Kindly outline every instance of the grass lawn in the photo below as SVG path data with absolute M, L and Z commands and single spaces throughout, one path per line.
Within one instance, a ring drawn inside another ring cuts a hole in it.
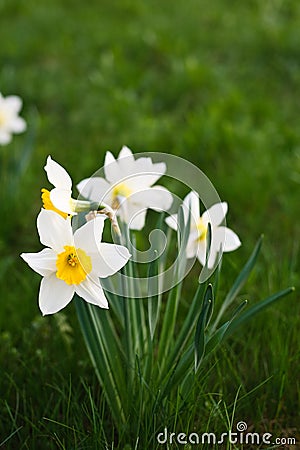
M 296 292 L 277 303 L 235 334 L 207 365 L 183 414 L 174 413 L 170 420 L 174 431 L 187 433 L 208 431 L 220 434 L 229 430 L 231 422 L 246 421 L 249 430 L 297 439 L 300 446 L 299 323 L 299 226 L 300 148 L 299 106 L 300 90 L 300 3 L 295 0 L 250 1 L 246 2 L 220 0 L 156 1 L 140 2 L 136 0 L 69 1 L 0 0 L 0 91 L 4 95 L 19 94 L 25 103 L 21 115 L 27 120 L 28 131 L 0 149 L 1 178 L 0 269 L 1 296 L 0 311 L 0 449 L 161 449 L 144 423 L 139 443 L 135 448 L 136 437 L 117 435 L 85 349 L 72 303 L 58 315 L 41 317 L 37 304 L 39 278 L 19 257 L 19 253 L 40 250 L 35 223 L 40 207 L 40 188 L 48 186 L 43 167 L 49 154 L 67 169 L 77 183 L 103 165 L 105 151 L 110 150 L 116 155 L 125 143 L 135 152 L 157 151 L 177 155 L 187 159 L 203 170 L 213 183 L 222 199 L 229 204 L 228 225 L 238 233 L 243 245 L 239 250 L 224 256 L 219 299 L 220 303 L 261 234 L 265 235 L 263 250 L 256 267 L 240 297 L 253 303 L 284 287 L 295 286 Z M 186 285 L 181 307 L 183 318 L 188 309 L 189 289 Z M 214 448 L 237 448 L 234 444 Z

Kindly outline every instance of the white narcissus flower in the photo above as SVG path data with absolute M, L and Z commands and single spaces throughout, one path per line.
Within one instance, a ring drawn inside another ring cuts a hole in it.
M 0 92 L 0 145 L 6 145 L 11 141 L 13 133 L 22 133 L 26 128 L 26 124 L 25 120 L 18 115 L 22 107 L 22 101 L 20 97 L 14 95 L 5 97 L 4 98 Z
M 89 303 L 96 305 L 102 308 L 108 308 L 108 304 L 99 279 L 108 277 L 120 270 L 127 262 L 131 255 L 126 247 L 118 245 L 101 242 L 105 216 L 99 216 L 83 225 L 73 233 L 70 220 L 66 220 L 53 211 L 42 209 L 37 219 L 37 226 L 41 243 L 48 247 L 37 253 L 24 253 L 20 255 L 34 271 L 43 276 L 40 287 L 39 298 L 39 306 L 43 315 L 55 313 L 63 308 L 72 300 L 74 293 L 76 293 Z
M 199 197 L 196 192 L 192 191 L 185 197 L 183 204 L 183 209 L 185 222 L 187 222 L 190 210 L 191 218 L 190 233 L 187 244 L 186 255 L 188 259 L 192 258 L 196 256 L 204 267 L 206 261 L 207 237 L 208 224 L 210 223 L 211 227 L 211 244 L 207 267 L 210 269 L 214 266 L 218 252 L 229 252 L 238 248 L 241 244 L 239 237 L 230 229 L 221 225 L 227 213 L 228 207 L 226 202 L 217 203 L 212 206 L 200 216 Z M 177 230 L 178 224 L 177 213 L 166 218 L 166 222 L 172 229 Z
M 44 168 L 47 174 L 49 182 L 54 185 L 54 188 L 50 191 L 44 188 L 41 190 L 42 196 L 43 207 L 48 210 L 52 210 L 59 214 L 65 218 L 69 215 L 76 215 L 78 211 L 90 211 L 90 202 L 76 200 L 72 198 L 72 179 L 66 170 L 49 156 L 48 156 L 46 164 Z
M 135 159 L 129 147 L 123 146 L 116 160 L 111 152 L 107 152 L 105 158 L 104 169 L 105 179 L 100 177 L 94 177 L 85 179 L 76 186 L 82 196 L 92 201 L 102 203 L 107 205 L 113 209 L 121 220 L 129 225 L 129 228 L 139 230 L 144 227 L 147 209 L 151 208 L 158 211 L 165 211 L 169 209 L 173 201 L 172 194 L 165 188 L 161 186 L 152 186 L 166 171 L 166 165 L 164 162 L 158 163 L 153 163 L 151 157 L 143 157 Z

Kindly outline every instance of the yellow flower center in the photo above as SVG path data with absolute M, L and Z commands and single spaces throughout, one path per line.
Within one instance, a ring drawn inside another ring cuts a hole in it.
M 207 231 L 207 227 L 204 223 L 202 219 L 203 218 L 199 218 L 199 220 L 197 224 L 198 237 L 197 239 L 198 241 L 202 241 L 206 239 Z
M 1 126 L 5 125 L 6 121 L 6 115 L 4 114 L 5 113 L 0 111 L 0 126 Z
M 127 198 L 128 197 L 131 195 L 132 191 L 125 183 L 120 183 L 114 187 L 112 191 L 112 195 L 113 199 L 112 205 L 113 209 L 117 209 L 120 205 L 118 198 L 119 196 Z
M 64 246 L 65 250 L 61 253 L 57 255 L 56 265 L 57 269 L 56 276 L 70 285 L 79 284 L 86 279 L 87 274 L 91 272 L 92 268 L 91 258 L 85 253 L 85 251 L 79 248 L 76 249 L 74 246 Z
M 49 210 L 55 211 L 56 213 L 60 214 L 63 218 L 67 218 L 68 216 L 68 214 L 61 211 L 54 206 L 50 198 L 50 191 L 47 191 L 49 190 L 42 188 L 44 189 L 41 189 L 42 194 L 41 197 L 44 209 Z

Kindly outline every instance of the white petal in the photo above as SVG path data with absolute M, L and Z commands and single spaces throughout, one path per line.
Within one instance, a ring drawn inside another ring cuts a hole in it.
M 212 228 L 212 239 L 211 246 L 208 263 L 208 267 L 209 269 L 213 268 L 216 263 L 217 263 L 216 259 L 218 255 L 221 251 L 224 252 L 228 252 L 236 249 L 241 245 L 240 241 L 237 235 L 233 231 L 226 227 L 218 227 L 216 228 Z
M 178 216 L 177 214 L 173 214 L 166 218 L 165 221 L 169 227 L 176 231 L 177 231 L 178 223 Z
M 153 163 L 151 157 L 142 157 L 135 160 L 133 156 L 131 150 L 127 147 L 123 147 L 119 155 L 118 160 L 118 165 L 119 169 L 118 176 L 118 182 L 123 181 L 134 191 L 140 190 L 151 186 L 165 173 L 166 169 L 166 164 L 162 162 L 163 163 Z
M 71 191 L 69 190 L 59 188 L 55 188 L 50 191 L 50 199 L 54 206 L 61 211 L 68 214 L 75 215 L 75 214 L 71 198 Z
M 6 130 L 2 129 L 2 131 L 0 128 L 0 144 L 3 145 L 7 145 L 12 139 L 11 134 Z
M 206 257 L 206 242 L 204 241 L 200 241 L 199 243 L 198 241 L 197 252 L 196 254 L 197 258 L 203 267 L 205 265 Z
M 26 123 L 24 119 L 20 117 L 16 117 L 11 120 L 9 126 L 9 127 L 11 131 L 15 133 L 19 133 L 23 132 L 26 128 Z
M 199 200 L 199 195 L 194 191 L 192 191 L 184 198 L 183 203 L 185 207 L 186 205 L 186 209 L 184 209 L 186 222 L 188 218 L 188 214 L 189 208 L 191 211 L 191 224 L 192 226 L 192 222 L 196 223 L 200 217 Z
M 98 278 L 89 276 L 83 282 L 79 284 L 74 286 L 75 288 L 75 292 L 87 302 L 98 306 L 102 308 L 109 309 L 108 303 L 101 286 Z
M 197 252 L 196 254 L 197 258 L 201 264 L 203 266 L 204 266 L 206 262 L 206 258 L 207 246 L 206 240 L 202 240 L 200 241 L 196 241 L 197 248 Z M 212 269 L 215 263 L 217 255 L 220 250 L 220 247 L 214 246 L 214 241 L 212 241 L 210 249 L 210 252 L 208 256 L 208 260 L 207 265 L 208 269 Z
M 215 232 L 215 236 L 216 244 L 219 248 L 221 243 L 222 247 L 222 250 L 225 252 L 233 251 L 237 249 L 237 248 L 241 246 L 241 242 L 239 238 L 236 233 L 235 233 L 230 229 L 226 227 L 218 227 Z
M 69 219 L 65 219 L 61 216 L 53 211 L 49 210 L 42 209 L 38 216 L 37 221 L 37 225 L 38 231 L 40 238 L 41 243 L 47 247 L 51 248 L 58 252 L 62 251 L 63 247 L 66 245 L 73 245 L 73 235 L 70 221 Z
M 209 208 L 208 210 L 203 213 L 202 218 L 205 223 L 211 222 L 212 226 L 216 227 L 222 223 L 224 219 L 226 214 L 227 214 L 228 206 L 226 202 L 221 202 L 223 203 L 218 203 Z
M 208 269 L 212 269 L 219 261 L 216 260 L 218 255 L 222 250 L 223 252 L 224 240 L 224 233 L 221 231 L 219 231 L 220 226 L 216 228 L 212 228 L 210 252 L 208 257 L 208 261 L 207 265 Z M 220 254 L 219 257 L 221 256 Z
M 196 240 L 198 234 L 196 231 L 196 226 L 200 216 L 199 205 L 199 196 L 195 191 L 191 191 L 184 199 L 182 204 L 185 221 L 187 223 L 190 210 L 191 217 L 191 221 L 190 226 L 193 240 Z M 166 223 L 172 228 L 177 231 L 178 227 L 178 214 L 173 214 L 175 215 L 170 216 L 166 219 Z M 195 256 L 193 253 L 191 257 Z
M 73 285 L 69 285 L 62 280 L 58 279 L 55 273 L 47 277 L 44 277 L 41 282 L 39 296 L 39 306 L 41 310 L 43 315 L 53 314 L 64 308 L 72 299 L 75 290 Z
M 151 188 L 152 206 L 148 206 L 151 208 L 158 211 L 165 211 L 169 210 L 173 202 L 173 198 L 172 194 L 169 190 L 162 186 L 157 185 Z
M 207 265 L 208 269 L 212 269 L 216 263 L 216 259 L 218 254 L 219 249 L 218 251 L 213 247 L 211 247 L 210 252 L 208 259 L 208 263 Z
M 77 186 L 77 189 L 82 196 L 92 201 L 100 203 L 109 203 L 111 195 L 111 187 L 109 183 L 105 179 L 98 177 L 93 177 L 82 180 Z
M 20 97 L 13 95 L 12 96 L 8 96 L 4 99 L 5 103 L 5 108 L 7 108 L 7 110 L 15 114 L 18 114 L 22 107 L 22 101 Z
M 119 182 L 119 180 L 123 178 L 124 176 L 121 171 L 118 163 L 115 159 L 111 152 L 106 152 L 106 153 L 104 165 L 104 171 L 106 179 L 112 184 Z
M 128 147 L 124 146 L 123 146 L 118 156 L 118 164 L 120 172 L 123 178 L 135 172 L 135 164 L 136 164 L 135 160 L 131 151 Z
M 144 227 L 145 223 L 147 210 L 146 208 L 142 210 L 138 206 L 138 210 L 134 215 L 133 213 L 133 209 L 131 206 L 131 216 L 128 222 L 128 225 L 129 229 L 136 230 L 140 230 Z
M 123 222 L 127 223 L 130 229 L 140 230 L 144 227 L 147 210 L 147 208 L 139 204 L 132 203 L 125 198 L 123 200 L 120 204 L 120 206 L 117 211 L 117 215 L 120 217 Z
M 134 161 L 134 158 L 132 152 L 127 146 L 123 146 L 118 156 L 118 160 L 122 159 L 123 158 L 131 158 L 132 161 Z
M 105 278 L 112 275 L 121 269 L 127 262 L 131 255 L 126 247 L 119 245 L 112 244 L 106 243 L 101 243 L 98 247 L 98 252 L 90 253 L 89 255 L 92 260 L 92 272 L 96 274 L 99 278 Z
M 186 251 L 186 255 L 188 259 L 195 257 L 200 250 L 200 253 L 203 246 L 205 250 L 205 243 L 201 242 L 203 241 L 198 241 L 197 236 L 198 238 L 198 236 L 197 232 L 194 232 L 190 234 L 187 244 Z
M 88 254 L 92 252 L 96 252 L 101 242 L 104 225 L 104 222 L 107 216 L 101 216 L 101 215 L 86 223 L 75 231 L 74 236 L 74 240 L 76 248 L 80 248 Z
M 46 170 L 48 179 L 50 183 L 54 185 L 55 187 L 71 191 L 72 187 L 72 182 L 71 178 L 65 169 L 51 158 L 51 156 L 48 156 L 46 166 L 43 168 Z
M 167 189 L 160 186 L 156 186 L 152 188 L 147 188 L 134 193 L 127 200 L 132 204 L 141 205 L 141 209 L 146 208 L 151 208 L 160 211 L 166 211 L 170 208 L 173 201 L 172 195 Z
M 130 149 L 124 146 L 121 151 L 116 162 L 113 155 L 109 152 L 106 153 L 104 169 L 105 175 L 108 181 L 112 184 L 124 182 L 134 191 L 143 188 L 152 186 L 166 171 L 166 164 L 162 162 L 154 164 L 150 157 L 142 157 L 135 160 Z
M 142 157 L 135 160 L 134 165 L 130 169 L 124 170 L 124 176 L 129 177 L 130 185 L 134 190 L 138 190 L 150 187 L 165 173 L 166 169 L 166 164 L 162 162 L 153 164 L 151 158 L 147 157 Z
M 56 271 L 56 261 L 57 257 L 55 252 L 52 249 L 46 248 L 41 251 L 36 253 L 23 253 L 20 255 L 24 260 L 32 269 L 38 273 L 43 276 L 47 276 Z
M 135 162 L 135 167 L 136 171 L 142 173 L 146 174 L 148 173 L 160 177 L 165 174 L 166 170 L 166 164 L 163 162 L 157 163 L 153 163 L 151 158 L 149 157 L 140 157 L 142 158 L 138 158 Z

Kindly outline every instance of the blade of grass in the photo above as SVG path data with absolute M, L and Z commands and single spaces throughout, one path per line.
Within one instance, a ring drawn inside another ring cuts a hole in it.
M 212 332 L 216 329 L 218 324 L 227 308 L 232 304 L 240 290 L 243 286 L 248 278 L 255 264 L 261 248 L 262 244 L 263 236 L 261 236 L 256 245 L 250 257 L 236 279 L 226 297 L 220 308 L 219 312 L 214 322 L 212 328 Z

